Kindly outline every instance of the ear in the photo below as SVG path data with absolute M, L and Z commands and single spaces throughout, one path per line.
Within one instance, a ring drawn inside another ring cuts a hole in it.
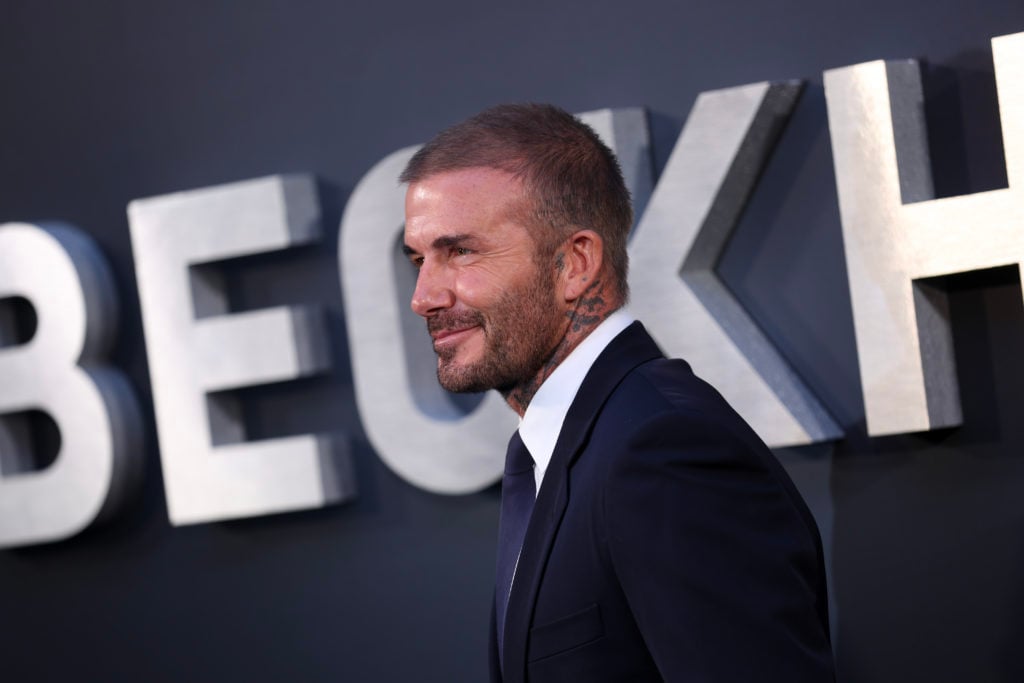
M 593 230 L 586 229 L 575 232 L 565 244 L 561 253 L 563 267 L 560 273 L 563 295 L 567 302 L 573 302 L 592 286 L 601 273 L 603 265 L 603 239 Z

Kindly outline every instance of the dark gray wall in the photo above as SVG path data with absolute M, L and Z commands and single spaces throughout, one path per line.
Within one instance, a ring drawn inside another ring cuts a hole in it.
M 728 283 L 842 424 L 848 436 L 841 442 L 779 453 L 817 514 L 830 554 L 838 662 L 842 681 L 1018 681 L 1024 678 L 1024 446 L 1021 290 L 1016 269 L 950 279 L 965 425 L 939 433 L 881 438 L 866 437 L 821 78 L 822 70 L 885 57 L 926 59 L 927 102 L 938 190 L 947 195 L 1000 187 L 1005 181 L 988 40 L 1024 29 L 1024 4 L 1005 0 L 871 0 L 859 2 L 589 2 L 492 4 L 451 0 L 415 3 L 257 2 L 6 2 L 0 5 L 0 221 L 57 219 L 74 223 L 94 237 L 111 261 L 125 310 L 113 362 L 127 372 L 143 400 L 148 432 L 143 490 L 116 519 L 64 543 L 0 552 L 0 678 L 6 681 L 483 681 L 497 492 L 447 498 L 417 490 L 388 471 L 364 439 L 354 406 L 336 262 L 339 215 L 355 183 L 378 159 L 490 104 L 505 101 L 552 101 L 574 112 L 614 106 L 647 106 L 660 170 L 698 92 L 762 80 L 802 78 L 808 85 L 721 266 Z M 237 308 L 317 301 L 328 308 L 336 369 L 327 377 L 243 392 L 254 437 L 335 429 L 353 438 L 360 495 L 354 503 L 319 511 L 181 528 L 167 522 L 125 208 L 130 199 L 294 170 L 318 175 L 328 237 L 320 245 L 228 265 Z

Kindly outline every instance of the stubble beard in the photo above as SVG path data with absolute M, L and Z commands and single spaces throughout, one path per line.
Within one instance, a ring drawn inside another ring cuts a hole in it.
M 428 328 L 433 330 L 477 325 L 484 335 L 483 357 L 471 364 L 458 364 L 455 359 L 458 349 L 443 347 L 438 351 L 437 377 L 442 387 L 449 391 L 459 393 L 480 392 L 495 388 L 505 397 L 517 388 L 533 381 L 549 361 L 559 343 L 559 319 L 553 294 L 553 284 L 540 268 L 531 281 L 518 289 L 505 291 L 488 316 L 475 310 L 436 316 L 428 321 Z

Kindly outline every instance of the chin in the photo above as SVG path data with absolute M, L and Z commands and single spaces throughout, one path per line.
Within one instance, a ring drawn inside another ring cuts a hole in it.
M 470 364 L 461 364 L 449 363 L 443 366 L 438 365 L 438 380 L 442 387 L 451 393 L 479 393 L 495 388 L 494 383 L 487 381 L 487 377 L 482 377 L 478 368 Z

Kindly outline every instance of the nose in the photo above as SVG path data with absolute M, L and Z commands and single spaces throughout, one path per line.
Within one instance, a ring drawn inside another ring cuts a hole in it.
M 424 262 L 419 269 L 416 282 L 416 286 L 411 299 L 411 308 L 417 314 L 423 317 L 428 317 L 442 310 L 453 307 L 455 299 L 454 294 L 443 267 Z

